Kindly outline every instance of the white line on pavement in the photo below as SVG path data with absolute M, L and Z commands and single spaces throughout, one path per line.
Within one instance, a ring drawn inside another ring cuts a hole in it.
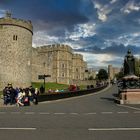
M 121 105 L 117 104 L 117 106 L 119 106 L 132 109 L 140 111 L 140 108 L 133 107 L 126 105 Z
M 114 112 L 100 112 L 103 114 L 112 114 Z
M 78 115 L 78 113 L 70 113 L 70 115 Z
M 84 115 L 93 115 L 98 114 L 96 112 L 93 112 L 89 113 L 84 113 Z
M 36 130 L 38 128 L 0 128 L 0 130 Z
M 53 113 L 56 115 L 63 115 L 67 113 L 65 113 Z
M 87 130 L 92 131 L 140 131 L 140 128 L 90 128 Z
M 129 112 L 116 112 L 119 114 L 127 114 Z
M 20 114 L 22 112 L 11 112 L 11 114 Z
M 35 112 L 25 112 L 26 115 L 31 115 L 35 114 Z
M 140 111 L 136 111 L 133 113 L 139 114 L 140 112 Z
M 38 114 L 43 115 L 49 115 L 51 113 L 45 112 L 41 112 Z

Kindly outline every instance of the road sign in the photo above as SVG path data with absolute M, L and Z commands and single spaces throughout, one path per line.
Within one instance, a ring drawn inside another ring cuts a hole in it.
M 38 75 L 38 79 L 44 79 L 44 75 Z
M 47 75 L 43 74 L 45 75 L 38 75 L 38 79 L 43 79 L 47 77 L 51 77 L 51 75 Z

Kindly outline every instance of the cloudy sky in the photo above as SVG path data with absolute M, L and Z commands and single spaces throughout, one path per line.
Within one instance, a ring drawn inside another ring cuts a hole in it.
M 103 67 L 107 67 L 108 64 L 112 64 L 116 67 L 121 67 L 123 62 L 123 58 L 126 53 L 129 47 L 132 51 L 134 55 L 140 56 L 140 0 L 0 0 L 0 17 L 4 16 L 5 11 L 11 11 L 14 17 L 29 20 L 31 20 L 34 27 L 33 46 L 36 47 L 48 44 L 61 43 L 70 45 L 77 53 L 83 54 L 84 58 L 88 63 L 88 66 L 96 69 Z

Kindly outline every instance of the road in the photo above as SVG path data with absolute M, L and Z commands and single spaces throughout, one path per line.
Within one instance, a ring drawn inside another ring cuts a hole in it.
M 36 105 L 28 107 L 6 107 L 0 108 L 0 139 L 3 140 L 29 140 L 27 139 L 34 140 L 45 140 L 43 139 L 50 140 L 120 140 L 129 139 L 140 140 L 140 105 L 117 105 L 114 101 L 114 96 L 117 92 L 116 86 L 112 86 L 106 90 L 88 95 L 74 98 L 65 99 L 61 100 L 42 103 L 36 106 Z

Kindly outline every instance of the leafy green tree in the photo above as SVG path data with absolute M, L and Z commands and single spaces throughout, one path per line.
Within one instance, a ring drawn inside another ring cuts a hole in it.
M 98 79 L 101 80 L 107 80 L 108 78 L 108 74 L 106 70 L 104 69 L 100 69 L 97 75 Z
M 118 79 L 120 79 L 124 77 L 124 75 L 123 71 L 120 71 L 119 73 L 114 76 Z

